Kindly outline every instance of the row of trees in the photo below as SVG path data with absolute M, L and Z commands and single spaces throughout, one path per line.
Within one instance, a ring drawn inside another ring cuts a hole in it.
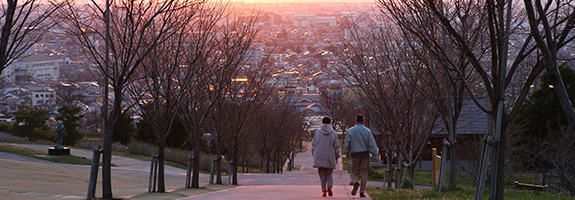
M 432 135 L 438 131 L 437 123 L 441 116 L 439 110 L 445 99 L 444 93 L 438 87 L 443 88 L 444 84 L 428 84 L 427 81 L 443 83 L 445 79 L 438 74 L 442 72 L 430 67 L 425 67 L 426 63 L 419 60 L 405 40 L 393 29 L 377 28 L 372 24 L 367 28 L 362 28 L 357 25 L 365 19 L 359 19 L 355 22 L 350 21 L 347 27 L 352 30 L 348 37 L 338 42 L 333 47 L 332 51 L 336 52 L 340 63 L 336 69 L 344 78 L 345 82 L 352 87 L 346 100 L 333 99 L 334 103 L 343 104 L 338 111 L 347 113 L 360 112 L 367 116 L 370 127 L 374 133 L 382 136 L 377 141 L 383 155 L 390 157 L 395 154 L 399 154 L 406 160 L 407 172 L 412 180 L 416 162 L 420 160 L 427 150 L 426 146 Z M 348 127 L 354 123 L 348 119 L 343 119 Z M 353 108 L 353 112 L 348 110 Z
M 85 4 L 69 1 L 59 8 L 57 17 L 63 22 L 60 26 L 76 36 L 85 51 L 90 63 L 98 68 L 93 73 L 100 77 L 105 90 L 104 95 L 112 95 L 111 106 L 104 100 L 103 173 L 103 198 L 112 198 L 110 166 L 111 156 L 111 145 L 117 124 L 127 113 L 134 111 L 145 119 L 153 130 L 158 148 L 158 192 L 164 192 L 164 155 L 165 143 L 176 121 L 181 121 L 194 150 L 191 188 L 199 188 L 200 140 L 206 132 L 215 136 L 218 167 L 218 183 L 221 183 L 220 159 L 222 152 L 226 152 L 232 163 L 234 172 L 233 184 L 237 184 L 236 172 L 240 156 L 246 156 L 243 150 L 255 136 L 261 136 L 268 147 L 261 147 L 261 153 L 265 163 L 280 163 L 284 153 L 294 146 L 295 133 L 301 133 L 302 126 L 294 125 L 301 122 L 292 105 L 277 106 L 294 100 L 276 95 L 275 87 L 268 82 L 272 72 L 264 65 L 244 67 L 245 57 L 254 42 L 258 29 L 254 26 L 257 13 L 245 21 L 234 20 L 226 3 L 189 0 L 156 1 L 152 0 L 136 1 L 125 0 L 102 4 L 91 2 Z M 268 101 L 275 97 L 278 101 Z
M 383 0 L 378 2 L 382 12 L 397 24 L 405 37 L 417 42 L 440 54 L 431 58 L 439 63 L 450 60 L 459 54 L 450 54 L 450 49 L 461 53 L 465 66 L 469 66 L 473 76 L 465 76 L 465 72 L 447 65 L 437 65 L 444 69 L 456 72 L 454 79 L 462 81 L 471 97 L 481 109 L 489 115 L 492 120 L 491 133 L 493 140 L 493 155 L 483 155 L 483 157 L 491 156 L 491 170 L 490 199 L 502 199 L 505 157 L 506 130 L 518 112 L 525 100 L 532 84 L 543 70 L 547 71 L 563 111 L 571 125 L 575 125 L 575 113 L 558 70 L 559 50 L 572 40 L 573 36 L 569 34 L 573 27 L 575 11 L 570 3 L 561 0 L 544 2 L 526 0 L 522 2 L 497 0 L 489 1 L 444 2 L 440 1 L 414 1 L 400 2 Z M 476 198 L 481 198 L 485 176 L 480 174 L 479 178 Z M 488 105 L 483 105 L 476 100 L 478 95 L 488 96 Z M 443 39 L 429 38 L 438 35 Z M 536 62 L 526 62 L 535 57 Z M 479 84 L 474 84 L 473 80 L 479 80 Z M 519 10 L 517 4 L 523 4 Z M 487 163 L 482 163 L 484 169 Z
M 258 31 L 254 26 L 257 13 L 246 21 L 235 21 L 226 3 L 200 0 L 170 1 L 110 1 L 102 2 L 54 1 L 42 5 L 34 0 L 24 2 L 10 1 L 5 6 L 0 53 L 0 65 L 2 70 L 42 38 L 43 34 L 55 25 L 76 36 L 85 53 L 89 67 L 104 88 L 105 101 L 102 112 L 104 120 L 103 149 L 103 198 L 112 198 L 111 181 L 111 145 L 114 138 L 118 139 L 117 126 L 131 112 L 141 115 L 153 130 L 158 148 L 160 166 L 158 188 L 161 193 L 165 190 L 163 176 L 165 142 L 175 121 L 181 121 L 194 149 L 194 170 L 192 187 L 199 187 L 199 142 L 204 132 L 212 132 L 216 139 L 217 153 L 228 152 L 236 171 L 240 155 L 245 159 L 247 151 L 239 151 L 255 138 L 267 144 L 260 147 L 252 145 L 251 149 L 260 152 L 264 164 L 275 163 L 275 167 L 266 166 L 267 171 L 279 171 L 285 152 L 294 148 L 296 138 L 300 138 L 302 128 L 301 119 L 293 107 L 294 99 L 281 96 L 273 96 L 275 87 L 265 80 L 272 76 L 263 64 L 250 69 L 243 69 L 244 58 L 252 44 Z M 71 91 L 70 95 L 60 95 L 73 100 L 67 102 L 79 101 L 73 90 L 63 87 L 62 92 Z M 239 77 L 246 78 L 242 83 L 231 80 Z M 65 118 L 81 117 L 76 114 Z M 233 184 L 238 184 L 235 175 Z
M 575 19 L 575 11 L 569 2 L 559 1 L 535 2 L 526 0 L 522 2 L 497 0 L 491 1 L 458 1 L 454 2 L 432 1 L 406 1 L 378 0 L 377 4 L 382 17 L 380 21 L 388 21 L 393 23 L 373 25 L 367 28 L 358 26 L 360 19 L 350 22 L 347 26 L 351 34 L 333 45 L 341 64 L 337 69 L 349 85 L 353 85 L 365 113 L 369 113 L 370 123 L 377 132 L 387 134 L 383 142 L 384 147 L 398 152 L 411 160 L 406 165 L 411 167 L 440 118 L 448 133 L 452 173 L 449 183 L 456 188 L 456 127 L 464 102 L 470 99 L 490 117 L 489 135 L 494 139 L 489 144 L 494 150 L 492 156 L 484 153 L 483 157 L 491 157 L 491 170 L 490 199 L 502 199 L 506 140 L 506 131 L 524 103 L 534 82 L 545 69 L 547 76 L 567 121 L 571 126 L 575 124 L 573 107 L 558 69 L 558 63 L 561 59 L 561 49 L 573 40 L 571 33 Z M 479 173 L 477 194 L 482 194 L 486 174 Z M 487 163 L 482 161 L 482 171 L 486 171 Z M 525 6 L 520 8 L 513 6 L 518 3 Z M 485 103 L 480 97 L 486 97 Z
M 504 0 L 451 2 L 427 0 L 419 1 L 377 0 L 383 21 L 394 22 L 365 32 L 351 23 L 352 35 L 334 48 L 342 63 L 338 70 L 355 89 L 358 97 L 338 100 L 366 113 L 376 131 L 383 134 L 395 133 L 382 141 L 385 146 L 411 159 L 407 165 L 412 167 L 435 126 L 437 119 L 441 119 L 449 134 L 452 161 L 451 168 L 455 169 L 456 125 L 465 97 L 472 99 L 480 109 L 490 116 L 493 152 L 492 159 L 490 199 L 502 199 L 507 128 L 518 113 L 537 77 L 546 69 L 555 94 L 570 125 L 575 124 L 575 113 L 557 66 L 561 49 L 574 40 L 570 33 L 575 21 L 575 13 L 571 3 L 558 0 L 545 2 L 526 0 L 522 2 Z M 44 18 L 55 11 L 61 26 L 76 36 L 85 49 L 87 57 L 97 68 L 94 73 L 101 77 L 107 99 L 111 88 L 113 97 L 112 105 L 103 107 L 104 119 L 103 198 L 112 198 L 110 173 L 111 145 L 115 127 L 124 114 L 134 108 L 152 124 L 160 150 L 160 180 L 159 191 L 163 191 L 163 146 L 176 118 L 181 119 L 194 148 L 199 148 L 199 138 L 207 129 L 216 134 L 216 140 L 230 150 L 235 166 L 244 140 L 253 132 L 259 132 L 259 140 L 271 147 L 260 147 L 262 157 L 270 161 L 281 157 L 284 145 L 279 145 L 279 130 L 289 130 L 282 120 L 272 123 L 262 123 L 252 126 L 253 119 L 274 119 L 270 112 L 257 112 L 270 109 L 291 117 L 290 105 L 276 106 L 281 103 L 291 103 L 288 99 L 269 95 L 272 87 L 266 87 L 266 71 L 261 68 L 241 71 L 242 62 L 257 33 L 257 27 L 251 26 L 254 21 L 227 21 L 230 13 L 225 9 L 227 5 L 200 0 L 136 1 L 122 0 L 100 4 L 93 2 L 82 3 L 67 1 L 62 5 L 53 2 Z M 14 18 L 16 12 L 5 12 L 0 49 L 0 63 L 17 57 L 20 50 L 3 50 L 23 37 L 12 38 L 16 30 L 30 30 L 14 24 L 28 22 L 26 18 Z M 198 187 L 199 149 L 195 149 L 193 187 Z M 31 8 L 29 3 L 18 6 L 16 1 L 9 1 L 7 11 Z M 334 117 L 344 116 L 345 108 L 331 109 Z M 477 191 L 482 193 L 484 176 L 480 174 Z M 233 83 L 232 78 L 248 77 L 246 83 Z M 450 184 L 455 187 L 456 170 L 452 170 Z M 487 96 L 487 103 L 481 102 L 477 96 Z M 231 119 L 229 127 L 220 123 Z M 348 118 L 335 119 L 349 124 Z M 298 135 L 289 135 L 288 141 L 292 141 Z M 276 102 L 272 107 L 263 106 L 269 102 Z M 524 6 L 520 9 L 516 7 L 517 2 Z

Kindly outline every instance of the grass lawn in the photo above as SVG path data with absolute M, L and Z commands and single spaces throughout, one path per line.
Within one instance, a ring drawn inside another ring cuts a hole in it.
M 85 165 L 91 165 L 91 159 L 89 159 L 72 155 L 60 156 L 56 156 L 48 155 L 48 152 L 40 150 L 27 148 L 4 144 L 0 144 L 0 151 L 3 152 L 14 154 L 22 156 L 34 158 L 52 162 L 68 164 Z
M 437 190 L 408 190 L 404 189 L 396 190 L 383 190 L 372 188 L 367 188 L 367 191 L 374 200 L 387 199 L 474 199 L 475 192 L 475 188 L 467 187 L 454 191 L 442 192 L 437 192 Z M 572 199 L 574 198 L 566 194 L 552 194 L 544 192 L 538 192 L 527 190 L 505 189 L 504 196 L 505 199 L 537 200 L 550 200 Z M 486 190 L 483 195 L 483 199 L 488 199 L 488 190 Z
M 429 190 L 402 189 L 396 190 L 381 190 L 377 188 L 368 188 L 368 192 L 373 199 L 474 199 L 475 191 L 475 184 L 468 178 L 466 174 L 459 174 L 458 179 L 458 188 L 454 190 L 452 189 L 446 188 L 447 192 L 438 192 L 437 189 Z M 553 194 L 545 192 L 540 192 L 528 190 L 519 190 L 514 188 L 513 184 L 515 180 L 525 183 L 533 183 L 533 177 L 522 175 L 510 175 L 505 178 L 505 186 L 504 199 L 523 199 L 527 200 L 536 199 L 575 199 L 567 194 Z M 414 170 L 414 184 L 424 186 L 432 186 L 431 179 L 431 170 L 419 169 Z M 483 195 L 483 199 L 488 199 L 488 188 L 486 188 Z M 449 178 L 449 171 L 446 171 L 446 185 Z M 383 173 L 383 169 L 378 170 L 378 172 Z
M 84 135 L 87 136 L 87 139 L 100 139 L 102 138 L 102 134 L 100 133 L 88 133 Z

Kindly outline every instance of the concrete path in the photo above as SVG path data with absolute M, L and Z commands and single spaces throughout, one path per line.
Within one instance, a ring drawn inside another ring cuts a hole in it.
M 317 169 L 313 167 L 313 158 L 309 149 L 310 143 L 306 143 L 308 151 L 304 153 L 298 153 L 294 160 L 295 164 L 301 166 L 300 171 L 285 171 L 280 174 L 262 174 L 260 173 L 238 174 L 239 187 L 198 195 L 179 198 L 182 199 L 290 199 L 322 199 L 321 194 L 320 181 L 317 173 Z M 118 156 L 112 156 L 112 163 L 117 166 L 112 168 L 112 173 L 117 174 L 121 174 L 145 178 L 149 176 L 150 162 Z M 350 177 L 343 169 L 340 158 L 337 168 L 334 172 L 334 196 L 327 199 L 355 199 L 351 194 Z M 81 169 L 89 171 L 89 166 L 85 166 L 54 163 L 5 153 L 0 153 L 0 159 L 16 160 L 18 161 L 63 166 Z M 168 166 L 166 166 L 166 179 L 184 180 L 185 174 L 185 170 Z M 92 158 L 92 151 L 71 148 L 71 154 L 82 157 L 88 158 Z M 9 144 L 12 145 L 43 150 L 47 150 L 48 146 L 43 145 L 21 144 Z M 210 176 L 206 174 L 201 174 L 200 179 L 201 182 L 208 182 Z M 117 192 L 113 194 L 124 194 L 120 197 L 128 198 L 137 194 L 129 195 L 125 195 L 125 193 Z M 224 182 L 227 182 L 228 178 L 223 176 Z M 359 193 L 354 197 L 359 199 Z M 114 191 L 122 190 L 115 188 Z M 371 199 L 369 197 L 361 199 Z
M 238 174 L 238 181 L 241 186 L 236 188 L 218 191 L 190 197 L 179 198 L 183 200 L 208 199 L 223 199 L 221 200 L 235 199 L 323 199 L 321 190 L 319 177 L 316 168 L 313 168 L 313 157 L 311 154 L 311 143 L 304 143 L 307 147 L 308 151 L 303 153 L 298 153 L 294 161 L 295 165 L 301 165 L 300 171 L 285 171 L 285 165 L 283 174 Z M 333 174 L 334 181 L 333 196 L 326 199 L 354 199 L 354 196 L 351 196 L 351 191 L 353 187 L 349 185 L 350 181 L 349 175 L 343 169 L 340 158 L 336 169 Z M 359 191 L 355 198 L 359 199 Z M 361 199 L 370 199 L 369 197 Z
M 181 198 L 178 200 L 190 200 L 203 199 L 218 200 L 241 199 L 263 199 L 291 200 L 298 199 L 338 199 L 342 200 L 345 199 L 359 199 L 359 193 L 354 197 L 349 194 L 353 186 L 334 186 L 333 190 L 334 194 L 332 197 L 321 197 L 322 192 L 319 184 L 317 185 L 272 185 L 250 186 L 240 186 L 236 188 L 198 195 L 190 197 Z M 360 198 L 363 199 L 371 199 L 369 198 Z

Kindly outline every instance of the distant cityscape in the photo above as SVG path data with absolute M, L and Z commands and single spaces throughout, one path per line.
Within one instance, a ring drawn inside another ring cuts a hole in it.
M 359 19 L 363 20 L 363 27 L 375 22 L 374 3 L 332 3 L 328 4 L 315 2 L 311 3 L 292 3 L 286 0 L 286 3 L 249 3 L 233 2 L 231 7 L 237 15 L 234 19 L 241 20 L 250 16 L 251 11 L 258 10 L 258 20 L 259 36 L 247 54 L 246 65 L 262 63 L 262 58 L 269 55 L 273 60 L 276 73 L 275 77 L 276 85 L 285 89 L 286 93 L 305 92 L 297 106 L 309 116 L 326 114 L 319 104 L 319 92 L 329 90 L 342 90 L 343 78 L 333 69 L 337 59 L 328 48 L 339 37 L 345 37 L 349 30 L 344 26 L 347 21 Z M 103 91 L 94 68 L 88 62 L 75 36 L 66 34 L 64 30 L 55 27 L 50 29 L 42 39 L 20 57 L 14 60 L 2 73 L 4 84 L 0 93 L 0 122 L 12 122 L 6 114 L 16 111 L 18 103 L 27 102 L 53 112 L 59 107 L 58 96 L 60 92 L 58 88 L 73 88 L 82 95 L 82 100 L 75 103 L 84 108 L 84 113 L 92 113 L 85 116 L 97 116 L 103 100 Z M 86 125 L 90 127 L 79 127 L 84 131 L 98 131 L 88 129 L 94 125 Z

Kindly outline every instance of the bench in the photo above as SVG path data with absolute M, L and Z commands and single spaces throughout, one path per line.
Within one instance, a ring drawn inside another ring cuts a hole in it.
M 526 189 L 538 191 L 544 191 L 547 186 L 548 188 L 548 185 L 539 185 L 523 183 L 519 183 L 518 181 L 515 181 L 515 185 L 516 189 Z

